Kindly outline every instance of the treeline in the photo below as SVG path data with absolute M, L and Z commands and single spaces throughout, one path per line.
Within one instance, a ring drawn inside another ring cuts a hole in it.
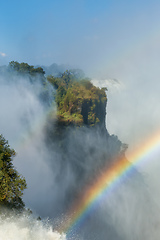
M 28 65 L 30 64 L 24 63 L 25 62 L 20 63 L 16 61 L 11 61 L 9 64 L 9 69 L 17 71 L 18 73 L 27 74 L 33 75 L 40 74 L 44 75 L 45 74 L 45 70 L 44 72 L 43 68 L 39 67 L 35 68 L 33 65 Z
M 16 61 L 11 61 L 8 66 L 8 70 L 16 71 L 19 74 L 28 75 L 32 83 L 36 81 L 35 76 L 39 75 L 39 78 L 45 87 L 48 82 L 53 85 L 54 89 L 56 89 L 56 94 L 54 94 L 55 101 L 57 106 L 57 116 L 58 124 L 66 126 L 70 125 L 83 126 L 81 125 L 93 126 L 97 124 L 105 126 L 105 114 L 107 100 L 106 91 L 108 89 L 104 88 L 100 89 L 92 84 L 89 78 L 85 78 L 83 71 L 79 69 L 75 69 L 67 70 L 57 76 L 49 75 L 45 77 L 45 72 L 42 67 L 37 67 L 31 66 L 26 63 L 19 63 Z M 46 89 L 41 96 L 45 102 L 48 100 Z

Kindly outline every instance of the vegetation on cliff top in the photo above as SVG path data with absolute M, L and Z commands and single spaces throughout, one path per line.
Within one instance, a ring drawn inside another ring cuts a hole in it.
M 101 89 L 95 86 L 91 83 L 89 79 L 78 79 L 73 71 L 69 71 L 67 70 L 59 77 L 48 76 L 47 79 L 56 89 L 56 94 L 55 99 L 57 106 L 58 111 L 57 114 L 59 123 L 65 125 L 75 125 L 79 126 L 86 125 L 92 126 L 98 123 L 103 121 L 103 112 L 105 108 L 107 100 L 105 88 Z
M 59 125 L 67 126 L 70 125 L 83 126 L 81 125 L 93 126 L 97 124 L 105 125 L 106 103 L 107 103 L 106 88 L 101 89 L 94 86 L 88 78 L 84 78 L 84 74 L 83 71 L 78 69 L 68 70 L 56 77 L 51 75 L 46 78 L 44 75 L 45 71 L 40 67 L 36 68 L 25 63 L 19 63 L 12 60 L 9 64 L 9 69 L 13 70 L 21 74 L 28 74 L 31 79 L 38 75 L 42 81 L 44 85 L 49 81 L 54 87 L 56 89 L 55 100 L 57 107 L 57 121 Z M 45 91 L 45 99 L 47 99 Z

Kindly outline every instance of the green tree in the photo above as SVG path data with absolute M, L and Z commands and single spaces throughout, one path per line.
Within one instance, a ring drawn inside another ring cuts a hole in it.
M 8 207 L 12 209 L 16 209 L 21 210 L 24 206 L 23 200 L 22 199 L 23 191 L 26 187 L 26 182 L 24 178 L 20 175 L 14 167 L 12 162 L 15 155 L 16 154 L 14 150 L 10 148 L 7 141 L 5 139 L 1 134 L 0 137 L 0 205 Z

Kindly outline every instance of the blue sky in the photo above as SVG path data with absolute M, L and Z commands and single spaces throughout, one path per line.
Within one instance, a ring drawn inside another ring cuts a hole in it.
M 121 68 L 121 64 L 128 60 L 126 54 L 130 60 L 138 48 L 143 48 L 147 41 L 146 51 L 150 47 L 156 52 L 155 45 L 155 35 L 160 31 L 160 2 L 155 0 L 137 0 L 133 1 L 129 0 L 47 0 L 30 0 L 26 1 L 14 0 L 6 0 L 1 3 L 0 7 L 1 11 L 0 18 L 0 64 L 8 64 L 9 61 L 13 60 L 21 62 L 27 62 L 34 65 L 40 64 L 43 65 L 51 65 L 52 63 L 65 64 L 69 64 L 83 69 L 89 72 L 101 73 L 103 75 L 107 74 L 111 77 L 117 68 Z M 136 58 L 139 59 L 139 54 Z

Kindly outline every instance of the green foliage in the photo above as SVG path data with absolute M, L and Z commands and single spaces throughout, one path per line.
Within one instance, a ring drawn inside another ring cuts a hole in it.
M 11 61 L 8 66 L 8 73 L 9 71 L 12 75 L 13 73 L 13 72 L 23 77 L 27 76 L 30 81 L 30 83 L 36 83 L 34 82 L 39 81 L 44 87 L 46 84 L 46 79 L 44 75 L 45 73 L 44 69 L 40 67 L 35 68 L 33 65 L 29 65 L 28 63 L 23 63 L 25 62 L 20 63 L 16 61 Z M 37 77 L 38 75 L 38 79 Z
M 61 123 L 64 125 L 76 125 L 80 126 L 84 124 L 87 125 L 92 126 L 98 123 L 104 123 L 105 115 L 105 108 L 107 100 L 106 93 L 106 88 L 101 89 L 93 85 L 88 78 L 84 78 L 84 74 L 81 70 L 77 69 L 73 69 L 71 70 L 67 70 L 58 77 L 55 77 L 51 75 L 47 77 L 48 82 L 52 84 L 56 90 L 55 100 L 57 105 L 58 113 L 57 115 L 59 123 Z M 18 63 L 17 61 L 13 61 L 9 63 L 9 68 L 14 70 L 21 74 L 29 74 L 29 77 L 32 83 L 37 79 L 33 77 L 40 74 L 43 85 L 47 84 L 44 75 L 45 73 L 41 67 L 37 68 L 31 66 L 26 63 Z M 47 99 L 47 93 L 46 90 L 42 96 L 44 100 Z
M 67 71 L 63 73 L 60 77 L 48 76 L 47 79 L 57 90 L 55 98 L 57 104 L 58 110 L 58 121 L 64 125 L 71 125 L 71 124 L 80 126 L 84 124 L 92 126 L 102 121 L 101 112 L 98 110 L 101 108 L 105 109 L 107 99 L 106 94 L 106 89 L 101 89 L 95 86 L 91 83 L 89 79 L 81 79 L 77 78 L 77 73 L 72 70 L 71 71 Z
M 26 187 L 26 182 L 25 180 L 15 169 L 12 162 L 13 158 L 15 155 L 15 150 L 11 149 L 7 142 L 1 134 L 0 137 L 0 202 L 1 206 L 6 206 L 12 208 L 21 209 L 25 206 L 22 200 L 23 191 Z
M 34 75 L 39 74 L 43 75 L 45 74 L 45 70 L 44 72 L 43 68 L 40 67 L 36 68 L 33 66 L 23 62 L 21 63 L 20 63 L 16 61 L 11 61 L 9 64 L 9 68 L 11 68 L 11 69 L 16 71 L 20 73 L 27 73 L 31 75 Z

